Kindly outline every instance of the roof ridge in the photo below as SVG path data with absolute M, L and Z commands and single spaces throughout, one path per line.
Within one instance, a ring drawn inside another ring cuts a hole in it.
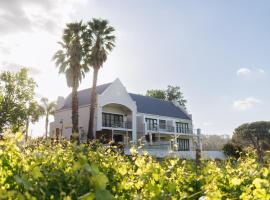
M 173 104 L 173 102 L 166 100 L 153 97 L 140 94 L 130 93 L 128 94 L 132 94 L 144 97 L 154 99 L 160 101 L 171 103 Z
M 106 83 L 99 85 L 95 86 L 98 87 L 108 85 L 113 83 L 111 82 L 107 83 Z M 80 90 L 77 91 L 79 92 L 92 89 L 92 87 L 88 88 L 87 88 Z

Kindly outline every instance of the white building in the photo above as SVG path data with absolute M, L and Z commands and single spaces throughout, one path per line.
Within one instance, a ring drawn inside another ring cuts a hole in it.
M 176 103 L 136 94 L 128 93 L 126 89 L 118 78 L 114 82 L 97 86 L 97 104 L 95 124 L 96 138 L 103 138 L 103 140 L 118 142 L 126 145 L 131 142 L 136 143 L 143 141 L 146 146 L 153 147 L 166 148 L 176 141 L 176 150 L 181 151 L 190 151 L 194 150 L 197 139 L 197 135 L 193 133 L 192 116 Z M 66 99 L 62 98 L 58 98 L 56 111 L 54 117 L 54 121 L 50 125 L 50 134 L 53 135 L 57 133 L 70 140 L 72 130 L 71 111 L 71 94 Z M 85 139 L 88 127 L 91 93 L 91 89 L 78 91 L 79 117 L 79 129 L 81 139 Z

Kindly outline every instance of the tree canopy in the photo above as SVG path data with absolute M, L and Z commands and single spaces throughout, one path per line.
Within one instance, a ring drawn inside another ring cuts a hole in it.
M 264 152 L 265 150 L 269 150 L 270 148 L 270 122 L 268 121 L 256 121 L 258 122 L 247 123 L 243 124 L 237 128 L 235 130 L 232 138 L 233 142 L 240 145 L 244 147 L 250 146 L 254 148 L 257 152 L 258 160 L 261 161 L 263 160 Z
M 27 68 L 23 68 L 18 72 L 14 73 L 7 71 L 0 73 L 0 114 L 1 112 L 0 119 L 0 133 L 2 133 L 4 129 L 9 128 L 13 130 L 13 131 L 17 131 L 23 128 L 27 133 L 28 125 L 29 121 L 34 122 L 38 120 L 38 113 L 39 108 L 38 104 L 34 98 L 36 85 L 35 81 L 29 77 Z
M 174 102 L 178 102 L 180 106 L 186 108 L 187 101 L 184 97 L 183 93 L 181 91 L 179 86 L 176 86 L 168 85 L 166 90 L 159 89 L 155 89 L 147 90 L 146 94 L 144 95 L 156 98 L 163 100 L 171 101 Z

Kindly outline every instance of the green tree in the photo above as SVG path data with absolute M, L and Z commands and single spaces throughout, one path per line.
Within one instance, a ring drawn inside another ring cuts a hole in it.
M 157 89 L 147 90 L 145 96 L 148 96 L 163 100 L 165 100 L 173 102 L 178 102 L 182 107 L 186 108 L 187 101 L 184 97 L 182 92 L 181 91 L 179 86 L 174 86 L 168 85 L 167 89 L 165 90 Z
M 42 112 L 42 113 L 45 117 L 45 135 L 46 139 L 48 135 L 48 128 L 49 120 L 49 116 L 54 114 L 54 112 L 56 104 L 55 102 L 50 102 L 48 98 L 44 97 L 42 99 L 41 97 L 42 106 L 41 104 Z
M 160 90 L 156 89 L 158 90 L 153 89 L 151 90 L 147 90 L 146 95 L 144 96 L 148 96 L 163 100 L 166 100 L 166 92 L 164 90 Z
M 86 45 L 84 45 L 84 38 L 86 30 L 86 26 L 80 22 L 78 23 L 71 23 L 67 24 L 62 37 L 62 41 L 58 43 L 61 45 L 61 49 L 57 51 L 53 57 L 56 65 L 59 69 L 59 73 L 65 74 L 68 87 L 72 88 L 72 129 L 73 139 L 78 133 L 78 122 L 79 118 L 78 113 L 78 104 L 77 91 L 81 80 L 85 77 L 85 73 L 90 70 L 84 62 L 83 63 L 85 54 L 88 50 Z
M 88 37 L 86 38 L 92 38 L 87 41 L 92 43 L 88 45 L 85 46 L 91 46 L 89 53 L 87 56 L 87 64 L 92 67 L 94 71 L 93 76 L 92 88 L 91 93 L 90 114 L 89 121 L 88 132 L 87 136 L 88 140 L 92 139 L 95 137 L 94 130 L 94 120 L 96 109 L 96 88 L 99 69 L 103 66 L 104 62 L 106 62 L 109 52 L 112 51 L 115 45 L 115 37 L 113 34 L 115 30 L 112 26 L 110 26 L 107 20 L 99 19 L 95 19 L 95 18 L 88 22 Z
M 240 145 L 243 147 L 251 146 L 252 147 L 256 150 L 258 161 L 261 162 L 263 161 L 264 153 L 265 150 L 269 150 L 270 148 L 270 122 L 268 121 L 256 121 L 258 122 L 247 123 L 243 124 L 237 128 L 235 130 L 232 138 L 235 143 Z
M 230 141 L 231 142 L 229 142 L 225 144 L 224 143 L 223 149 L 222 149 L 225 155 L 229 157 L 233 157 L 238 159 L 243 151 L 242 147 Z
M 27 115 L 25 131 L 25 139 L 27 142 L 28 138 L 28 134 L 29 126 L 30 122 L 33 123 L 37 122 L 39 119 L 43 114 L 43 110 L 41 106 L 36 102 L 38 101 L 32 100 L 27 106 Z
M 185 109 L 186 107 L 187 100 L 184 97 L 182 92 L 180 91 L 180 87 L 178 86 L 173 86 L 169 85 L 167 88 L 166 93 L 166 99 L 169 101 L 175 101 L 179 103 L 179 105 L 183 106 Z
M 24 129 L 27 134 L 27 130 L 28 132 L 29 121 L 34 122 L 38 120 L 37 112 L 35 112 L 37 103 L 34 98 L 35 92 L 36 84 L 34 80 L 28 76 L 28 71 L 25 67 L 18 72 L 14 73 L 7 71 L 5 71 L 0 74 L 0 133 L 2 133 L 4 129 L 11 129 L 15 132 Z

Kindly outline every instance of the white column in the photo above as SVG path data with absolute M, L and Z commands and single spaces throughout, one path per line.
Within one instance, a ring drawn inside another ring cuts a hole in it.
M 96 130 L 98 131 L 102 129 L 102 106 L 101 105 L 97 105 L 96 114 L 97 118 L 96 119 Z
M 137 142 L 137 122 L 136 113 L 133 109 L 132 114 L 132 138 L 133 144 L 135 144 L 136 146 Z
M 152 133 L 149 133 L 150 145 L 154 144 L 152 142 Z

